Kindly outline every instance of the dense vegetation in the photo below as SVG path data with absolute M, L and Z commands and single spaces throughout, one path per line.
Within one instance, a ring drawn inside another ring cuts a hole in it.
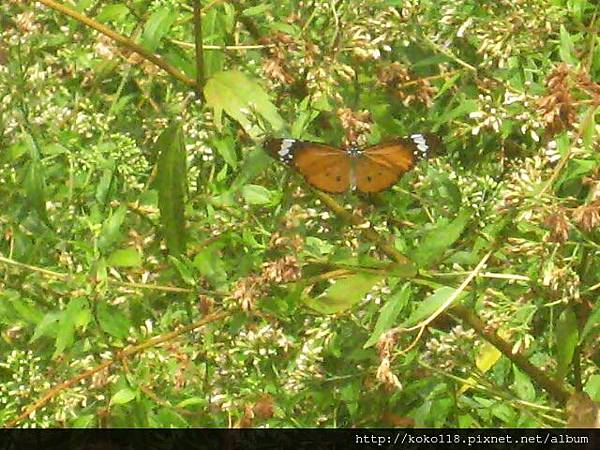
M 590 0 L 317 0 L 295 1 L 226 0 L 30 1 L 8 0 L 0 3 L 0 423 L 11 426 L 178 426 L 328 426 L 509 427 L 594 425 L 600 393 L 598 334 L 600 279 L 600 145 L 595 121 L 600 103 L 600 45 L 597 3 Z M 267 136 L 292 137 L 339 145 L 372 143 L 417 132 L 435 132 L 443 139 L 443 150 L 405 175 L 392 189 L 373 195 L 328 195 L 310 188 L 301 177 L 271 160 L 261 146 Z

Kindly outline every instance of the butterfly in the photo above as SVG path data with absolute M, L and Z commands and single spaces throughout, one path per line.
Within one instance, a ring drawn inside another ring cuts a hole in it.
M 367 193 L 380 192 L 394 185 L 403 174 L 411 169 L 418 160 L 429 156 L 440 143 L 436 135 L 415 133 L 409 136 L 363 148 L 354 145 L 346 150 L 328 145 L 293 139 L 270 139 L 266 141 L 265 148 L 270 155 L 284 164 L 297 170 L 309 184 L 320 190 L 331 193 L 341 193 L 351 189 Z

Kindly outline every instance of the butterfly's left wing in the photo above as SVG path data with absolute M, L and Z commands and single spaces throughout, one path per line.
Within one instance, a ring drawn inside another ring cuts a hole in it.
M 379 192 L 392 186 L 406 172 L 412 168 L 419 159 L 429 156 L 439 145 L 439 139 L 434 135 L 414 134 L 408 137 L 372 146 L 365 149 L 357 162 L 355 170 L 356 184 L 358 189 L 363 192 Z
M 332 146 L 316 143 L 291 139 L 272 139 L 265 142 L 265 147 L 269 154 L 283 163 L 292 167 L 300 173 L 309 184 L 321 190 L 332 193 L 340 193 L 346 191 L 350 185 L 350 172 L 351 168 L 350 157 L 347 152 Z

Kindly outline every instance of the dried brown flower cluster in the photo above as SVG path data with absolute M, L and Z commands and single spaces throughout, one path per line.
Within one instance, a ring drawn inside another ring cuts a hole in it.
M 240 303 L 243 310 L 248 311 L 252 309 L 259 298 L 267 293 L 271 284 L 277 284 L 293 282 L 300 278 L 301 270 L 299 263 L 296 257 L 292 255 L 287 255 L 279 259 L 272 261 L 264 262 L 261 273 L 257 275 L 251 275 L 241 279 L 237 282 L 232 294 L 232 298 Z
M 584 231 L 589 232 L 596 228 L 600 225 L 600 199 L 586 205 L 582 205 L 575 209 L 572 216 L 573 219 Z
M 295 80 L 291 73 L 293 72 L 289 65 L 287 54 L 289 50 L 294 44 L 293 39 L 288 35 L 281 33 L 261 39 L 261 43 L 267 45 L 274 45 L 269 48 L 269 57 L 264 59 L 263 65 L 263 69 L 267 77 L 284 85 L 289 85 L 293 84 Z
M 550 228 L 550 240 L 554 242 L 562 243 L 568 241 L 569 231 L 569 224 L 566 215 L 563 210 L 560 210 L 547 217 L 546 221 L 546 225 Z
M 391 90 L 393 94 L 401 100 L 406 107 L 414 103 L 421 103 L 429 107 L 432 105 L 432 99 L 436 92 L 436 90 L 427 79 L 421 79 L 416 77 L 403 65 L 397 62 L 395 62 L 381 68 L 378 75 L 379 82 Z
M 538 105 L 541 109 L 542 113 L 542 119 L 551 134 L 555 134 L 567 129 L 571 129 L 576 120 L 576 114 L 575 101 L 571 93 L 573 85 L 570 68 L 566 63 L 562 63 L 553 70 L 546 81 L 546 85 L 549 92 L 538 100 Z
M 392 352 L 396 344 L 396 336 L 394 332 L 386 332 L 379 339 L 377 345 L 379 352 L 380 364 L 377 370 L 376 377 L 388 390 L 402 389 L 402 385 L 398 377 L 391 371 Z
M 337 110 L 337 114 L 342 124 L 342 126 L 346 134 L 344 145 L 351 145 L 357 142 L 361 142 L 362 138 L 368 134 L 371 129 L 372 123 L 369 111 L 354 111 L 349 108 L 341 108 Z

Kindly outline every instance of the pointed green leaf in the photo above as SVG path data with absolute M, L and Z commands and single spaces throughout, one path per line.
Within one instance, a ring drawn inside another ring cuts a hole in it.
M 417 308 L 402 324 L 403 327 L 410 327 L 431 316 L 443 303 L 447 301 L 450 296 L 454 293 L 455 289 L 447 286 L 442 287 L 437 289 L 429 296 L 419 304 Z M 463 291 L 454 302 L 458 302 L 465 294 Z
M 60 355 L 67 349 L 71 347 L 74 342 L 75 332 L 76 328 L 84 328 L 89 322 L 91 316 L 87 302 L 82 298 L 77 297 L 71 299 L 65 310 L 61 315 L 58 326 L 58 332 L 56 336 L 54 358 Z
M 381 335 L 392 327 L 395 323 L 398 315 L 407 304 L 411 294 L 410 285 L 407 283 L 402 286 L 402 288 L 390 297 L 380 311 L 380 313 L 373 332 L 363 347 L 364 348 L 370 347 L 377 343 Z
M 103 252 L 107 250 L 121 239 L 122 235 L 120 231 L 120 227 L 124 221 L 126 215 L 127 209 L 125 205 L 121 205 L 104 221 L 98 240 L 98 248 Z
M 152 13 L 145 25 L 142 37 L 142 43 L 149 51 L 155 51 L 161 40 L 169 31 L 176 18 L 176 13 L 168 6 L 164 6 Z
M 242 73 L 237 71 L 226 71 L 217 73 L 207 81 L 204 92 L 208 105 L 214 109 L 214 118 L 215 124 L 220 131 L 222 127 L 222 115 L 223 111 L 240 124 L 244 129 L 249 130 L 251 123 L 252 114 L 257 114 L 267 121 L 274 130 L 282 129 L 284 123 L 275 106 L 270 100 L 268 95 L 261 85 L 250 79 Z
M 305 295 L 302 299 L 305 304 L 311 308 L 323 314 L 332 314 L 342 312 L 351 308 L 363 298 L 382 277 L 381 275 L 367 274 L 364 273 L 351 276 L 343 279 L 339 279 L 322 294 L 314 299 Z
M 158 139 L 156 146 L 160 152 L 157 165 L 157 183 L 159 198 L 158 204 L 161 214 L 162 231 L 170 254 L 175 255 L 183 253 L 185 249 L 185 231 L 184 200 L 187 189 L 187 177 L 186 156 L 181 127 L 179 123 L 175 123 L 165 130 Z
M 594 334 L 597 338 L 598 332 L 599 327 L 600 329 L 600 302 L 596 302 L 594 309 L 588 318 L 581 333 L 580 339 L 580 343 L 583 342 L 590 332 L 595 328 L 597 329 Z
M 575 51 L 573 42 L 569 34 L 564 25 L 560 25 L 560 43 L 559 52 L 562 60 L 567 63 L 572 65 L 576 65 L 578 61 L 575 56 Z
M 421 267 L 427 267 L 443 255 L 444 252 L 459 238 L 467 224 L 471 215 L 470 211 L 464 210 L 449 224 L 438 226 L 428 232 L 421 240 L 419 244 L 412 253 L 412 259 Z
M 578 335 L 577 322 L 575 314 L 571 308 L 566 308 L 559 317 L 555 330 L 557 367 L 557 372 L 556 377 L 560 379 L 566 375 L 573 357 L 578 340 Z
M 107 263 L 109 266 L 122 267 L 140 267 L 142 264 L 142 260 L 140 255 L 135 247 L 130 247 L 126 249 L 119 249 L 114 251 L 108 258 Z
M 118 339 L 123 339 L 127 337 L 129 332 L 129 329 L 131 325 L 129 321 L 121 311 L 116 307 L 107 303 L 108 302 L 100 300 L 97 304 L 96 314 L 99 324 L 103 331 Z
M 250 185 L 245 185 L 242 189 L 242 195 L 246 203 L 250 205 L 269 205 L 273 206 L 279 203 L 281 199 L 280 194 L 274 191 L 270 191 L 262 186 L 249 184 Z
M 128 388 L 125 388 L 120 390 L 114 394 L 110 401 L 110 405 L 116 405 L 125 404 L 130 402 L 135 399 L 136 395 L 134 391 Z
M 520 400 L 529 401 L 535 400 L 536 393 L 535 388 L 529 377 L 514 365 L 513 364 L 514 382 L 512 387 L 518 396 Z

